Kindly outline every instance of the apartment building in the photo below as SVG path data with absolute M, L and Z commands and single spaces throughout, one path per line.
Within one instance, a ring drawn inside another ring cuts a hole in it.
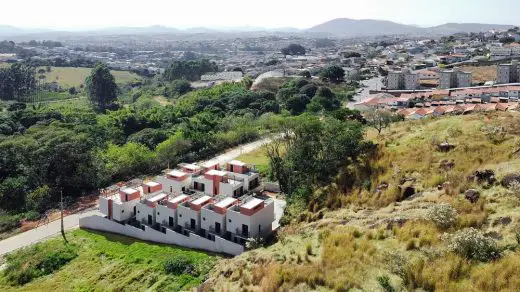
M 242 243 L 249 238 L 265 237 L 271 232 L 274 219 L 274 202 L 271 200 L 263 200 L 252 196 L 239 205 L 235 205 L 228 209 L 227 216 L 226 229 L 231 236 L 231 240 L 235 242 Z
M 445 70 L 439 72 L 439 79 L 440 88 L 443 89 L 456 88 L 469 87 L 471 86 L 472 74 L 469 72 L 464 72 L 457 68 L 451 70 Z
M 405 70 L 401 71 L 389 71 L 387 79 L 387 90 L 417 90 L 420 86 L 420 75 L 417 73 L 413 73 L 409 70 Z
M 516 61 L 512 61 L 511 63 L 507 64 L 501 64 L 497 65 L 497 78 L 496 83 L 499 84 L 503 84 L 520 82 L 519 77 L 520 76 L 518 62 Z

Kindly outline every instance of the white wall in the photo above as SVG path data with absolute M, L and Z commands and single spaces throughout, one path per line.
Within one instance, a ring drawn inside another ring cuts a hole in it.
M 161 205 L 157 205 L 156 208 L 156 222 L 161 224 L 165 226 L 169 226 L 169 217 L 173 217 L 174 227 L 177 225 L 177 216 L 176 209 L 172 209 L 167 207 L 168 206 Z
M 274 214 L 274 202 L 272 202 L 267 205 L 261 210 L 251 216 L 251 222 L 249 228 L 250 234 L 251 232 L 251 237 L 265 237 L 272 232 L 272 226 L 274 219 L 275 221 Z M 259 224 L 261 229 L 259 233 Z
M 108 199 L 104 197 L 100 197 L 99 200 L 99 211 L 106 216 L 110 215 L 109 214 L 108 205 Z
M 238 211 L 234 211 L 230 209 L 229 208 L 227 213 L 226 220 L 226 230 L 234 234 L 237 234 L 237 229 L 239 230 L 238 234 L 241 234 L 242 230 L 242 224 L 248 225 L 249 226 L 251 225 L 250 216 L 247 216 L 242 214 Z
M 187 236 L 174 232 L 167 228 L 165 233 L 160 232 L 146 226 L 144 232 L 142 229 L 136 228 L 130 225 L 123 225 L 100 216 L 95 215 L 88 217 L 80 218 L 79 223 L 80 228 L 84 228 L 120 234 L 148 241 L 167 244 L 174 244 L 185 247 L 233 255 L 238 255 L 244 251 L 244 246 L 226 240 L 220 237 L 216 236 L 214 241 L 209 240 L 191 233 Z
M 136 217 L 137 221 L 138 221 L 144 224 L 148 224 L 148 215 L 152 216 L 152 224 L 155 224 L 156 220 L 156 213 L 155 208 L 152 208 L 143 203 L 139 202 L 136 206 L 137 212 Z
M 207 231 L 209 231 L 211 226 L 212 230 L 215 226 L 215 223 L 220 223 L 221 227 L 220 233 L 221 235 L 225 234 L 226 228 L 226 216 L 205 208 L 202 208 L 201 213 L 201 228 Z
M 196 223 L 196 230 L 198 231 L 200 228 L 200 212 L 195 211 L 190 208 L 180 204 L 177 208 L 177 215 L 178 225 L 179 225 L 183 228 L 185 228 L 186 224 L 191 225 L 191 219 L 194 219 Z
M 208 194 L 209 195 L 213 195 L 213 182 L 212 180 L 208 180 L 203 176 L 199 176 L 201 177 L 193 178 L 192 181 L 190 188 L 194 188 L 194 182 L 198 182 L 199 184 L 201 183 L 205 185 L 204 193 Z
M 137 200 L 133 200 L 135 201 L 131 201 L 118 203 L 113 202 L 112 207 L 112 216 L 114 220 L 119 221 L 124 221 L 128 220 L 133 216 L 134 216 L 133 212 L 133 208 L 138 202 Z
M 185 187 L 187 191 L 190 187 L 190 184 L 191 178 L 189 177 L 183 181 L 179 181 L 168 179 L 167 177 L 163 176 L 159 176 L 155 178 L 155 181 L 162 184 L 163 188 L 163 192 L 171 193 L 170 192 L 178 193 L 182 192 L 182 188 Z

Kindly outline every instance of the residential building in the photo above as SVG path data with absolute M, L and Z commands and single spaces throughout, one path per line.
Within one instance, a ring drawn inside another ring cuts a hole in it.
M 185 194 L 181 194 L 172 198 L 168 198 L 167 200 L 162 202 L 156 206 L 157 213 L 156 216 L 156 222 L 166 227 L 173 229 L 178 225 L 178 221 L 177 216 L 178 216 L 177 211 L 178 206 L 188 201 L 192 198 L 190 196 Z
M 222 200 L 218 202 L 214 203 L 207 204 L 202 208 L 201 213 L 202 220 L 201 223 L 201 228 L 206 231 L 209 236 L 213 235 L 222 236 L 226 235 L 227 231 L 226 226 L 226 220 L 228 209 L 235 205 L 239 203 L 238 199 L 227 197 Z
M 497 65 L 497 78 L 496 83 L 499 84 L 503 84 L 519 82 L 519 75 L 520 77 L 519 70 L 520 68 L 517 61 L 512 61 L 511 63 L 507 64 L 501 64 Z
M 150 226 L 154 226 L 157 222 L 156 213 L 156 209 L 157 205 L 161 204 L 165 204 L 165 202 L 168 198 L 168 194 L 162 192 L 157 194 L 150 196 L 142 201 L 137 203 L 136 206 L 137 213 L 136 214 L 136 220 L 141 223 Z
M 100 196 L 99 202 L 99 206 L 100 212 L 104 214 L 108 219 L 120 222 L 126 221 L 135 216 L 135 206 L 139 203 L 140 197 L 140 192 L 133 188 L 125 187 L 121 187 L 117 192 L 110 191 L 105 193 Z
M 418 73 L 413 73 L 409 70 L 405 70 L 401 71 L 389 71 L 387 79 L 387 90 L 415 90 L 419 88 L 420 84 L 420 77 Z
M 183 231 L 184 235 L 190 232 L 199 232 L 201 228 L 201 209 L 207 204 L 213 203 L 213 198 L 209 196 L 205 195 L 192 201 L 187 201 L 177 206 L 177 223 Z
M 244 201 L 239 205 L 235 205 L 228 209 L 227 215 L 226 230 L 230 233 L 232 242 L 244 242 L 249 238 L 264 238 L 271 233 L 272 227 L 272 223 L 274 220 L 274 202 L 271 200 L 264 200 L 254 197 L 250 197 Z
M 440 71 L 439 74 L 440 82 L 439 82 L 441 90 L 442 89 L 469 87 L 471 84 L 472 74 L 469 72 L 464 72 L 457 68 L 452 70 L 448 70 Z

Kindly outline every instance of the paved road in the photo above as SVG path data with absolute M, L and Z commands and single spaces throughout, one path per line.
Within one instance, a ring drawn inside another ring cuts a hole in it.
M 54 236 L 60 233 L 61 227 L 60 219 L 47 224 L 14 236 L 4 240 L 0 241 L 0 256 L 20 248 L 28 246 L 32 244 Z M 80 213 L 69 215 L 64 218 L 64 226 L 66 230 L 77 228 L 79 225 L 79 218 L 100 214 L 97 210 L 90 210 Z
M 59 234 L 61 229 L 60 224 L 60 220 L 56 220 L 46 225 L 16 235 L 4 240 L 0 241 L 0 256 L 15 250 L 44 240 L 55 235 Z M 234 148 L 210 160 L 212 162 L 225 163 L 236 158 L 245 153 L 251 152 L 270 142 L 272 138 L 266 138 Z M 86 217 L 93 215 L 101 215 L 96 207 L 94 210 L 90 210 L 75 214 L 70 215 L 64 218 L 64 226 L 66 230 L 76 229 L 79 225 L 79 218 Z M 277 202 L 277 206 L 280 206 L 281 202 Z
M 360 92 L 353 97 L 355 101 L 351 102 L 348 102 L 347 107 L 352 108 L 355 103 L 361 101 L 365 100 L 370 95 L 369 91 L 372 90 L 376 90 L 381 89 L 382 83 L 382 78 L 380 77 L 375 77 L 368 80 L 364 80 L 360 82 L 365 86 L 360 89 L 362 91 Z

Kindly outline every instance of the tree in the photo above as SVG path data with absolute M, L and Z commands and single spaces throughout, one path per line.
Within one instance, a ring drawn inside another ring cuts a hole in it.
M 97 109 L 103 112 L 106 108 L 116 100 L 118 91 L 118 88 L 115 82 L 115 79 L 106 65 L 102 63 L 98 63 L 92 70 L 90 76 L 87 77 L 85 82 L 87 89 L 87 94 L 92 105 Z
M 310 79 L 312 77 L 310 72 L 307 70 L 303 70 L 305 71 L 302 71 L 298 74 L 301 76 L 307 79 Z
M 306 95 L 304 94 L 296 94 L 289 98 L 286 102 L 286 109 L 293 115 L 298 115 L 305 111 L 308 103 L 310 102 L 310 98 Z
M 177 79 L 173 81 L 169 85 L 165 87 L 165 90 L 164 95 L 167 97 L 171 97 L 180 96 L 185 94 L 193 90 L 192 86 L 191 88 L 191 83 L 184 79 Z
M 344 58 L 348 58 L 359 57 L 357 58 L 361 57 L 361 54 L 357 52 L 351 51 L 347 51 L 349 52 L 344 52 L 343 54 Z
M 388 111 L 384 110 L 370 110 L 365 114 L 365 118 L 367 122 L 367 125 L 377 130 L 379 135 L 381 134 L 382 130 L 390 126 L 390 124 L 393 120 L 392 114 Z
M 253 78 L 251 76 L 247 75 L 245 76 L 244 76 L 241 82 L 243 85 L 245 89 L 250 90 L 254 82 Z
M 74 87 L 70 87 L 68 91 L 70 95 L 76 95 L 77 93 L 77 91 L 75 87 L 73 86 Z
M 332 65 L 321 71 L 319 75 L 320 77 L 323 81 L 327 81 L 333 83 L 339 83 L 344 82 L 345 72 L 341 67 L 336 65 Z
M 306 54 L 306 48 L 299 44 L 290 44 L 289 46 L 282 48 L 282 50 L 281 51 L 284 56 L 291 55 L 301 56 Z
M 507 37 L 501 37 L 499 41 L 504 44 L 510 44 L 514 42 L 515 42 L 515 38 L 514 38 L 510 36 L 505 36 Z

